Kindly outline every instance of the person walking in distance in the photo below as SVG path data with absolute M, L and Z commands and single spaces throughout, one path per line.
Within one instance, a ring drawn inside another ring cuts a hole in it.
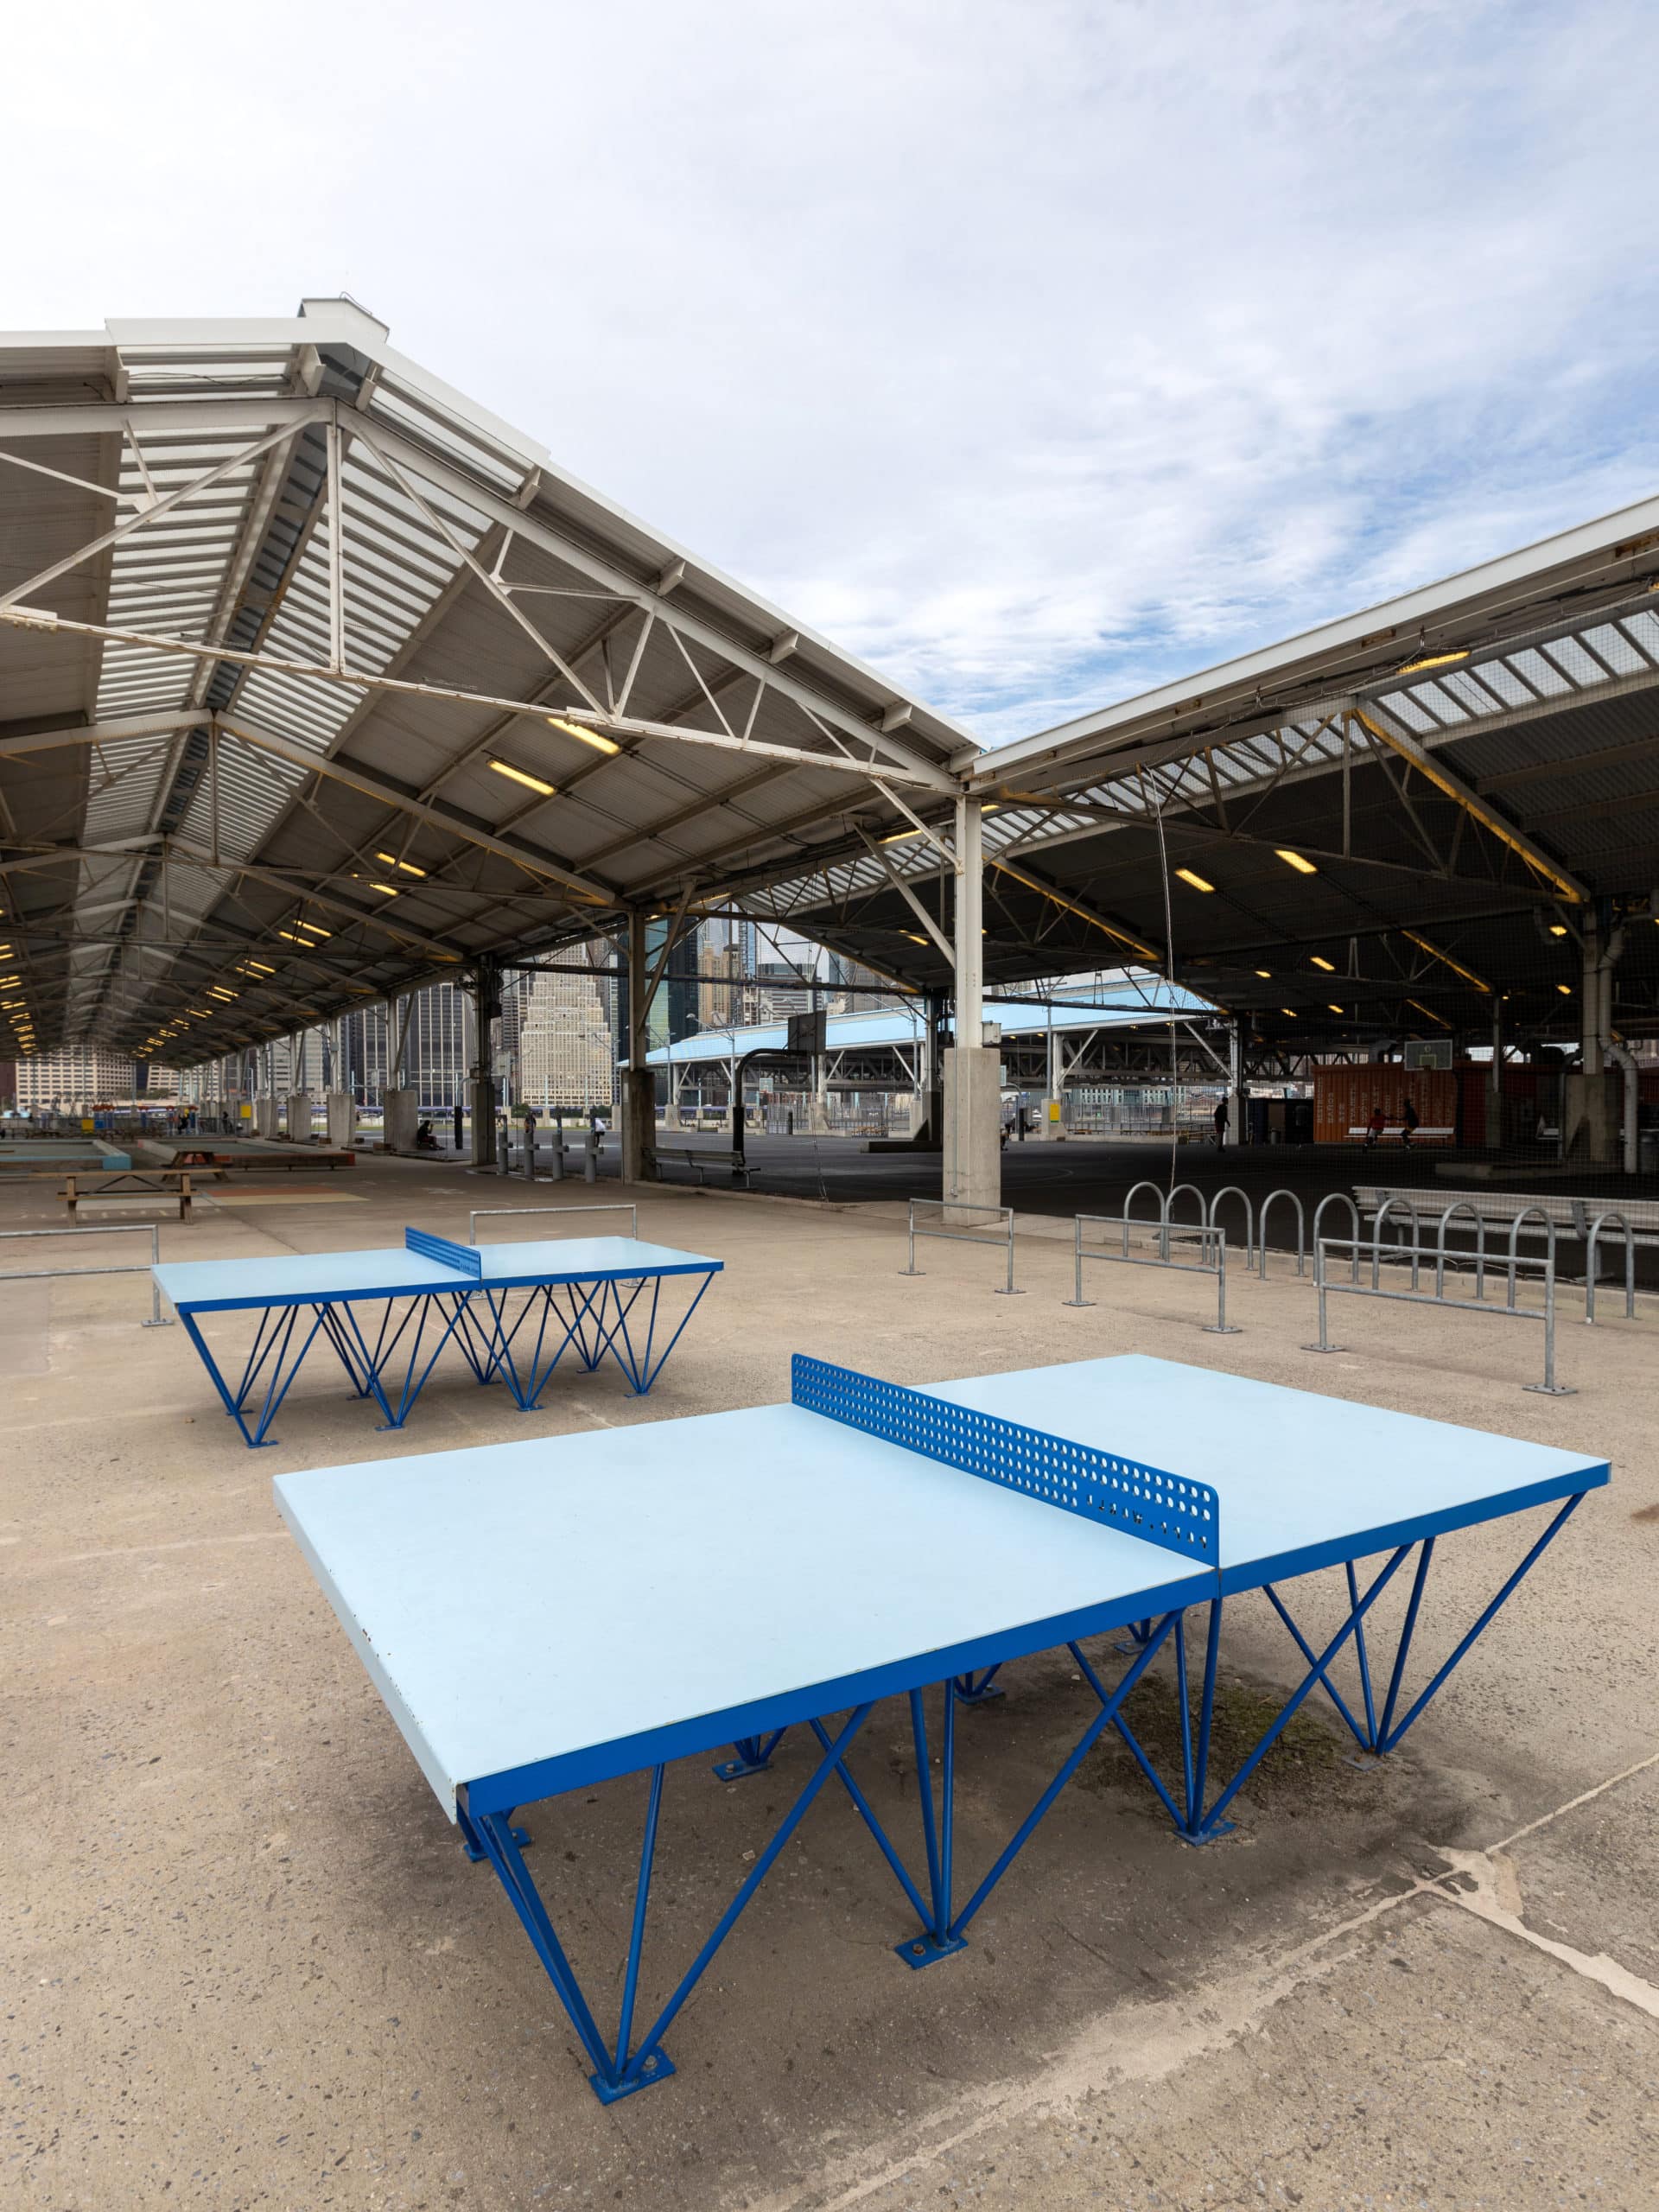
M 1224 1095 L 1216 1106 L 1213 1116 L 1214 1141 L 1217 1149 L 1224 1148 L 1229 1124 L 1229 1102 Z
M 1402 1114 L 1402 1142 L 1404 1148 L 1410 1149 L 1414 1135 L 1420 1125 L 1418 1114 L 1412 1098 L 1408 1095 L 1403 1103 Z
M 1365 1148 L 1374 1148 L 1382 1135 L 1386 1127 L 1386 1119 L 1382 1108 L 1378 1104 L 1374 1106 L 1369 1118 L 1364 1141 Z

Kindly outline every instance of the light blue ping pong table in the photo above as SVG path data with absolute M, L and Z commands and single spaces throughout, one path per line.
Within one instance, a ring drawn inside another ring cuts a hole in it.
M 797 1356 L 791 1404 L 284 1476 L 273 1486 L 280 1510 L 468 1854 L 491 1863 L 586 2050 L 594 2092 L 608 2103 L 673 2074 L 663 2040 L 692 1990 L 820 1791 L 832 1780 L 848 1792 L 916 1920 L 894 1949 L 918 1969 L 950 1956 L 1056 1797 L 1108 1727 L 1122 1736 L 1180 1837 L 1196 1846 L 1223 1834 L 1248 1778 L 1310 1694 L 1322 1688 L 1365 1753 L 1391 1752 L 1588 1491 L 1610 1479 L 1606 1460 L 1136 1355 L 908 1389 Z M 810 1768 L 793 1802 L 647 2029 L 635 2035 L 644 1940 L 667 1763 L 736 1745 L 716 1773 L 761 1772 L 792 1726 L 811 1731 Z M 517 1808 L 632 1772 L 646 1776 L 642 1848 L 614 2037 L 602 2033 L 526 1861 Z M 957 1711 L 997 1692 L 994 1677 L 1009 1661 L 1064 1645 L 1099 1706 L 1042 1795 L 963 1898 L 956 1877 Z M 1265 1592 L 1305 1670 L 1257 1745 L 1224 1782 L 1210 1776 L 1217 1662 L 1227 1599 Z M 1407 1686 L 1437 1545 L 1457 1531 L 1538 1510 L 1515 1568 L 1416 1689 Z M 877 1700 L 907 1696 L 919 1788 L 922 1868 L 913 1874 L 855 1775 L 849 1756 Z M 1124 1701 L 1160 1654 L 1173 1658 L 1183 1747 L 1179 1774 L 1161 1774 L 1133 1732 Z M 1344 1579 L 1346 1618 L 1316 1644 L 1297 1622 L 1285 1586 L 1325 1570 Z M 1404 1597 L 1380 1650 L 1377 1602 L 1399 1575 Z M 1082 1639 L 1127 1630 L 1120 1674 Z M 938 1761 L 930 1756 L 928 1704 L 938 1688 Z
M 567 1351 L 589 1373 L 611 1357 L 638 1395 L 648 1393 L 722 1262 L 621 1236 L 555 1238 L 478 1248 L 409 1227 L 403 1248 L 161 1264 L 151 1271 L 190 1337 L 224 1404 L 251 1447 L 274 1441 L 269 1428 L 313 1344 L 320 1335 L 334 1348 L 359 1397 L 372 1398 L 390 1428 L 403 1427 L 442 1351 L 453 1344 L 480 1384 L 503 1381 L 520 1409 L 531 1410 Z M 200 1326 L 202 1316 L 252 1311 L 260 1316 L 254 1341 L 233 1382 L 221 1371 Z M 657 1343 L 664 1281 L 691 1278 L 697 1287 L 664 1345 Z M 358 1308 L 380 1308 L 365 1327 Z

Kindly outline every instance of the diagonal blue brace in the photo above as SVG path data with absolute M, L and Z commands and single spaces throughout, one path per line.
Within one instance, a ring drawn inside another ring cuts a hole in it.
M 894 1868 L 925 1923 L 922 1932 L 895 1947 L 896 1955 L 912 1967 L 920 1969 L 966 1948 L 965 1932 L 1102 1733 L 1114 1721 L 1121 1706 L 1173 1629 L 1176 1615 L 1162 1618 L 1120 1684 L 1108 1691 L 1086 1663 L 1075 1643 L 1068 1646 L 1101 1699 L 1101 1708 L 961 1911 L 953 1911 L 954 1847 L 954 1694 L 950 1682 L 945 1683 L 945 1712 L 941 1754 L 942 1802 L 936 1815 L 920 1692 L 911 1693 L 931 1897 L 925 1908 L 903 1871 Z
M 505 1813 L 474 1813 L 457 1802 L 464 1829 L 480 1842 L 552 1984 L 591 2063 L 590 2084 L 601 2103 L 612 2104 L 674 2074 L 675 2067 L 662 2048 L 663 2037 L 832 1773 L 844 1772 L 841 1762 L 873 1709 L 868 1701 L 855 1708 L 833 1738 L 823 1732 L 823 1756 L 649 2029 L 631 2047 L 664 1772 L 659 1763 L 652 1774 L 615 2046 L 608 2047 L 518 1848 L 520 1835 Z
M 1443 1683 L 1574 1512 L 1586 1493 L 1581 1491 L 1568 1498 L 1554 1517 L 1397 1725 L 1392 1725 L 1392 1717 L 1402 1684 L 1412 1631 L 1414 1627 L 1433 1540 L 1427 1541 L 1414 1588 L 1380 1726 L 1377 1747 L 1380 1753 L 1391 1751 L 1438 1692 Z

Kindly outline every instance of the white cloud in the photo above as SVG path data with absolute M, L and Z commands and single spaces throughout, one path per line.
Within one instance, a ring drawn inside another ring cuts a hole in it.
M 16 326 L 85 326 L 110 315 L 289 312 L 302 293 L 349 289 L 391 324 L 395 343 L 545 442 L 560 461 L 989 734 L 1016 734 L 1643 494 L 1659 480 L 1652 389 L 1656 285 L 1643 238 L 1656 74 L 1649 12 L 1637 0 L 1583 0 L 1569 11 L 1510 0 L 1068 5 L 1045 0 L 866 0 L 830 11 L 633 0 L 631 6 L 308 7 L 268 11 L 97 6 L 8 34 L 13 58 L 0 158 L 11 208 L 6 315 Z

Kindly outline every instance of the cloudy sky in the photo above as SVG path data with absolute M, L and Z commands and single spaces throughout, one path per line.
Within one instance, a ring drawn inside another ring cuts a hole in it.
M 10 210 L 0 321 L 14 328 L 94 327 L 108 315 L 289 314 L 302 296 L 348 290 L 391 326 L 394 344 L 543 442 L 560 463 L 908 683 L 986 737 L 1019 735 L 1659 490 L 1652 149 L 1659 65 L 1649 1 L 1077 0 L 842 0 L 836 7 L 651 0 L 615 6 L 299 0 L 279 10 L 96 1 L 10 17 L 0 160 Z

